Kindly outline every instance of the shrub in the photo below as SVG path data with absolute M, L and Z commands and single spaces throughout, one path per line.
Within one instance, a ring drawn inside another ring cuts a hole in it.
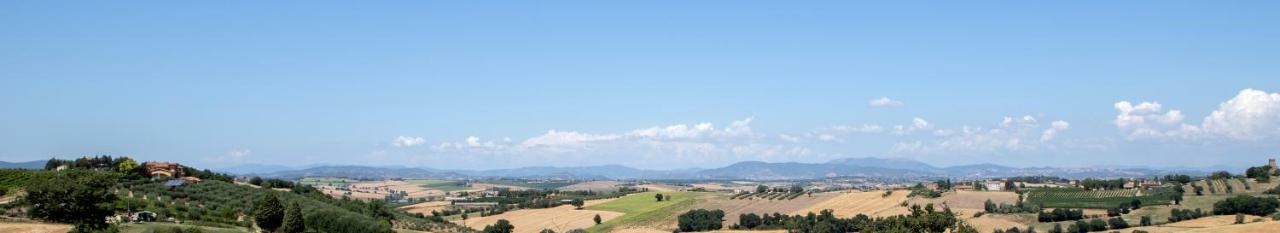
M 1129 228 L 1129 224 L 1121 218 L 1119 217 L 1115 217 L 1108 220 L 1108 224 L 1110 227 L 1110 229 L 1115 230 Z
M 696 209 L 687 212 L 678 216 L 678 225 L 680 230 L 685 232 L 694 231 L 701 231 L 718 230 L 722 228 L 724 213 L 722 210 L 716 210 Z
M 1255 197 L 1247 195 L 1232 197 L 1215 203 L 1213 213 L 1219 215 L 1226 215 L 1240 213 L 1261 216 L 1265 216 L 1276 212 L 1276 208 L 1280 208 L 1280 201 L 1272 197 Z
M 481 232 L 488 233 L 510 233 L 514 231 L 515 227 L 511 225 L 509 221 L 504 219 L 499 219 L 495 224 L 486 226 Z

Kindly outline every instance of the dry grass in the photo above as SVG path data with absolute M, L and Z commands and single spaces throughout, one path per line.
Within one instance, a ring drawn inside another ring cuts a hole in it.
M 758 198 L 729 200 L 729 195 L 719 195 L 700 203 L 692 208 L 713 209 L 725 210 L 725 225 L 727 226 L 738 222 L 739 215 L 748 213 L 765 214 L 779 213 L 784 214 L 788 214 L 807 209 L 812 206 L 826 201 L 839 195 L 839 193 L 823 193 L 810 196 L 803 195 L 791 200 L 771 200 Z
M 407 192 L 409 198 L 421 198 L 437 196 L 442 196 L 445 194 L 443 191 L 426 188 L 418 184 L 409 183 L 404 181 L 385 180 L 387 181 L 371 181 L 359 182 L 350 184 L 350 197 L 355 199 L 370 200 L 381 200 L 388 194 L 390 190 Z M 323 186 L 316 186 L 321 192 L 339 199 L 343 195 L 348 191 L 338 190 L 332 186 Z
M 879 216 L 890 216 L 910 213 L 908 208 L 899 205 L 908 200 L 907 196 L 909 192 L 904 190 L 899 190 L 886 197 L 883 191 L 876 191 L 866 192 L 852 191 L 845 193 L 837 193 L 838 195 L 832 198 L 792 213 L 795 214 L 804 214 L 810 212 L 816 213 L 827 208 L 833 210 L 835 215 L 839 217 L 853 217 L 859 214 L 863 214 L 874 217 Z
M 500 219 L 505 219 L 509 221 L 516 227 L 515 232 L 526 233 L 535 233 L 545 229 L 551 229 L 557 232 L 564 232 L 574 229 L 585 229 L 595 225 L 592 218 L 597 214 L 605 221 L 622 216 L 623 213 L 610 211 L 590 210 L 577 210 L 571 206 L 565 205 L 560 207 L 541 209 L 525 209 L 512 211 L 497 215 L 491 216 L 467 219 L 466 225 L 474 229 L 483 229 L 484 226 L 494 224 Z M 454 222 L 461 224 L 461 221 Z
M 976 218 L 972 218 L 973 213 L 975 213 L 979 211 L 965 210 L 967 211 L 959 211 L 961 219 L 975 228 L 980 232 L 992 232 L 997 229 L 1001 229 L 1002 230 L 1017 227 L 1021 229 L 1025 229 L 1026 225 L 1019 222 L 1021 220 L 1016 218 L 1018 216 L 1008 215 L 997 215 L 989 214 Z
M 1121 232 L 1131 232 L 1135 230 L 1141 230 L 1153 233 L 1194 232 L 1278 232 L 1280 228 L 1280 222 L 1267 220 L 1261 217 L 1249 216 L 1245 224 L 1234 224 L 1235 219 L 1235 215 L 1224 215 L 1220 216 L 1212 216 L 1169 224 L 1154 226 L 1140 227 L 1122 230 Z M 1263 222 L 1252 222 L 1256 219 L 1263 219 Z
M 62 224 L 39 223 L 19 222 L 0 222 L 0 232 L 12 232 L 35 233 L 63 233 L 67 232 L 71 229 L 72 225 Z
M 942 197 L 929 199 L 925 198 L 913 198 L 909 203 L 923 205 L 928 203 L 932 203 L 940 209 L 945 206 L 955 209 L 974 209 L 983 210 L 985 201 L 990 200 L 995 203 L 1004 203 L 1015 204 L 1019 196 L 1013 192 L 983 191 L 957 191 L 944 193 Z
M 425 215 L 431 215 L 431 211 L 443 210 L 448 208 L 451 202 L 445 201 L 433 201 L 431 202 L 425 202 L 407 206 L 401 207 L 398 209 L 411 213 L 421 213 Z

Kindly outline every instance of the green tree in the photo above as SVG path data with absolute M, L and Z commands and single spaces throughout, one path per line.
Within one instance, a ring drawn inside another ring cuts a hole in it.
M 1140 226 L 1150 226 L 1152 225 L 1152 221 L 1150 216 L 1142 216 L 1140 220 Z
M 584 205 L 584 201 L 581 199 L 576 198 L 571 201 L 571 205 L 575 206 L 576 209 L 582 209 L 582 208 Z
M 253 211 L 254 220 L 258 227 L 267 231 L 274 231 L 281 226 L 284 215 L 284 208 L 281 204 L 279 199 L 272 192 L 268 192 L 265 196 L 256 203 Z
M 597 225 L 602 223 L 602 219 L 600 215 L 598 214 L 596 214 L 593 218 L 593 220 Z
M 118 198 L 109 192 L 110 188 L 119 178 L 118 174 L 76 170 L 69 171 L 37 173 L 29 179 L 26 187 L 27 195 L 26 199 L 32 206 L 29 212 L 30 216 L 55 222 L 70 223 L 75 225 L 76 229 L 84 231 L 100 229 L 104 229 L 108 226 L 104 219 L 114 213 L 108 205 Z
M 739 221 L 739 226 L 743 228 L 750 229 L 754 229 L 762 223 L 762 218 L 758 215 L 754 213 L 749 213 L 747 214 L 740 214 Z
M 655 194 L 655 197 L 658 202 L 664 201 L 663 200 L 663 195 L 659 193 L 660 194 Z
M 284 233 L 301 233 L 305 231 L 305 222 L 302 209 L 297 201 L 290 203 L 284 214 L 282 225 L 280 231 Z
M 1235 224 L 1243 224 L 1245 220 L 1245 215 L 1243 214 L 1236 214 L 1235 219 Z
M 677 217 L 678 226 L 681 231 L 702 231 L 717 230 L 722 228 L 723 224 L 724 211 L 718 210 L 695 209 L 682 214 Z
M 130 158 L 121 158 L 119 163 L 117 167 L 117 171 L 124 174 L 129 174 L 133 172 L 138 166 L 138 163 L 134 160 Z
M 483 228 L 482 232 L 487 233 L 510 233 L 514 231 L 515 227 L 511 225 L 509 221 L 504 219 L 499 219 L 495 224 L 487 226 Z
M 1124 229 L 1129 227 L 1128 223 L 1121 218 L 1120 217 L 1116 217 L 1108 220 L 1108 224 L 1112 230 Z

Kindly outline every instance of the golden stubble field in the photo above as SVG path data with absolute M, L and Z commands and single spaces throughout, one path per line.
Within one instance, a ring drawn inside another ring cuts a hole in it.
M 425 215 L 431 215 L 431 212 L 434 211 L 447 209 L 450 205 L 450 201 L 432 201 L 430 202 L 425 202 L 401 207 L 398 209 L 411 213 L 421 213 Z
M 725 211 L 725 225 L 727 226 L 738 222 L 739 215 L 748 213 L 765 214 L 779 213 L 784 214 L 793 214 L 797 212 L 839 196 L 839 193 L 819 193 L 811 196 L 803 195 L 791 200 L 771 200 L 759 198 L 730 200 L 728 194 L 719 195 L 713 198 L 709 198 L 705 201 L 695 205 L 694 209 L 719 209 Z
M 908 200 L 907 196 L 910 192 L 903 190 L 898 190 L 887 196 L 884 196 L 885 191 L 871 191 L 867 192 L 855 191 L 828 193 L 827 194 L 835 196 L 823 201 L 807 207 L 791 212 L 791 214 L 806 214 L 810 212 L 817 213 L 825 209 L 832 209 L 835 216 L 844 218 L 853 217 L 859 214 L 863 214 L 874 217 L 906 214 L 910 213 L 909 209 L 900 205 Z
M 515 233 L 537 233 L 544 229 L 551 229 L 557 232 L 565 232 L 574 229 L 585 229 L 595 225 L 593 217 L 598 214 L 604 222 L 620 216 L 624 213 L 609 211 L 591 210 L 577 210 L 572 206 L 565 205 L 554 208 L 538 209 L 525 209 L 512 211 L 492 216 L 471 218 L 465 221 L 466 226 L 475 229 L 483 229 L 484 226 L 494 224 L 500 219 L 505 219 L 515 226 Z M 454 222 L 462 225 L 463 221 L 459 220 Z

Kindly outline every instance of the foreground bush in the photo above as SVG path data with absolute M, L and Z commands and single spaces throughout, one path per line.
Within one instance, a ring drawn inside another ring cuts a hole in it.
M 722 210 L 715 210 L 695 209 L 678 216 L 678 224 L 680 231 L 686 232 L 695 231 L 703 231 L 718 230 L 722 228 L 724 213 Z
M 1240 213 L 1261 216 L 1269 215 L 1276 212 L 1276 208 L 1280 208 L 1280 201 L 1273 197 L 1255 197 L 1247 195 L 1232 197 L 1218 202 L 1214 204 L 1213 213 L 1217 215 L 1227 215 Z

